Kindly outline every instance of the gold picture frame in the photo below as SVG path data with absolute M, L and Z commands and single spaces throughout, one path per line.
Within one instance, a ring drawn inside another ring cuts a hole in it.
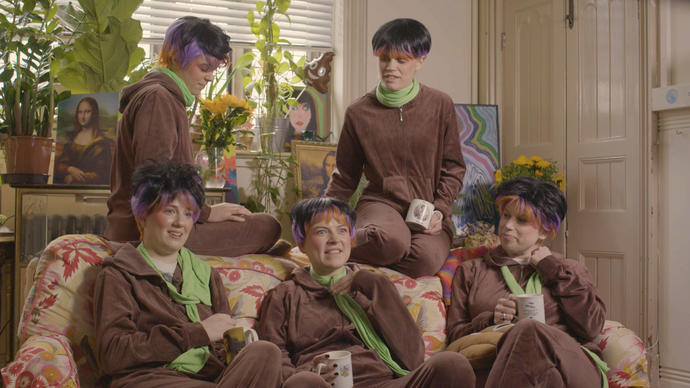
M 324 192 L 333 170 L 335 170 L 335 156 L 337 144 L 318 142 L 296 141 L 292 141 L 291 146 L 292 154 L 295 161 L 295 181 L 298 192 L 298 199 L 311 198 L 321 196 Z

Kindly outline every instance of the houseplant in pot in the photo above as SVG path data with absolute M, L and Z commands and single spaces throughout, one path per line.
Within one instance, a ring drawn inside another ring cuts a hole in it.
M 0 96 L 1 104 L 0 127 L 8 136 L 5 146 L 8 175 L 4 178 L 4 183 L 43 183 L 47 182 L 52 146 L 52 128 L 55 106 L 61 100 L 69 96 L 69 92 L 57 93 L 54 88 L 54 75 L 51 71 L 51 65 L 63 55 L 66 46 L 59 38 L 62 28 L 56 16 L 57 5 L 55 0 L 30 1 L 10 0 L 3 3 L 1 7 L 5 15 L 0 14 L 0 57 L 5 66 L 0 75 Z
M 253 51 L 249 51 L 242 56 L 239 62 L 247 63 L 242 69 L 244 93 L 255 107 L 259 136 L 260 149 L 257 155 L 252 184 L 254 195 L 248 198 L 246 205 L 251 211 L 270 211 L 280 207 L 282 200 L 280 188 L 286 188 L 294 162 L 289 156 L 281 155 L 288 126 L 287 114 L 289 106 L 296 106 L 297 102 L 293 95 L 295 85 L 301 82 L 304 73 L 303 69 L 305 57 L 295 61 L 292 54 L 289 50 L 290 42 L 280 37 L 280 29 L 276 21 L 281 16 L 289 21 L 288 11 L 291 0 L 268 0 L 264 2 L 257 2 L 256 10 L 249 10 L 247 18 L 252 31 L 256 37 Z

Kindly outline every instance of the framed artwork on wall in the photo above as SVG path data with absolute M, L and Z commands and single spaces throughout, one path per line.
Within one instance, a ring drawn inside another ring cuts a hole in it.
M 298 105 L 294 107 L 290 107 L 288 113 L 288 132 L 286 138 L 285 150 L 290 151 L 290 144 L 292 140 L 300 140 L 307 141 L 324 142 L 328 140 L 330 136 L 330 107 L 329 98 L 326 93 L 322 93 L 311 87 L 305 88 L 295 88 L 294 95 L 296 96 Z
M 455 108 L 460 124 L 460 140 L 462 153 L 466 164 L 466 172 L 463 182 L 463 187 L 454 204 L 452 218 L 457 238 L 462 238 L 471 232 L 471 227 L 481 221 L 492 225 L 496 222 L 497 212 L 492 201 L 491 185 L 495 183 L 494 173 L 500 166 L 498 111 L 498 105 L 456 104 Z
M 295 180 L 298 191 L 298 196 L 300 199 L 318 197 L 324 193 L 331 175 L 336 168 L 335 159 L 337 145 L 335 144 L 316 142 L 292 141 L 291 145 L 293 157 L 296 163 Z
M 58 104 L 58 115 L 56 147 L 53 180 L 53 184 L 90 185 L 109 185 L 110 169 L 115 148 L 118 113 L 119 93 L 76 94 Z

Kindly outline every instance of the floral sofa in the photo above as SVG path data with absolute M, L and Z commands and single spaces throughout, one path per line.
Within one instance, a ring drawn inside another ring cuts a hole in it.
M 53 240 L 44 251 L 37 265 L 31 290 L 25 303 L 17 334 L 22 344 L 13 361 L 1 370 L 3 383 L 8 387 L 94 387 L 99 385 L 99 370 L 94 356 L 95 342 L 92 315 L 92 297 L 93 283 L 101 261 L 119 248 L 120 244 L 107 242 L 94 235 L 66 235 Z M 263 295 L 278 284 L 297 266 L 293 261 L 265 255 L 247 255 L 235 258 L 203 257 L 221 274 L 228 291 L 228 298 L 234 318 L 249 326 L 253 324 Z M 392 280 L 400 292 L 401 297 L 423 333 L 427 357 L 443 349 L 445 341 L 445 315 L 444 288 L 448 287 L 449 275 L 461 261 L 481 253 L 481 250 L 459 250 L 452 253 L 440 276 L 413 279 L 388 269 L 371 269 L 384 273 Z M 597 340 L 611 369 L 608 375 L 610 387 L 646 386 L 648 380 L 644 345 L 637 336 L 618 322 L 608 321 Z

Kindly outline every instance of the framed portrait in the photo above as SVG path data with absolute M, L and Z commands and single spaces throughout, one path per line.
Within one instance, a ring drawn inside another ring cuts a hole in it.
M 327 94 L 322 93 L 311 87 L 305 88 L 295 88 L 294 95 L 297 100 L 298 105 L 294 107 L 290 107 L 288 113 L 288 132 L 286 136 L 285 147 L 285 151 L 290 151 L 291 141 L 296 140 L 320 142 L 325 142 L 329 140 L 330 136 L 330 102 Z
M 469 225 L 482 221 L 494 225 L 497 218 L 497 212 L 491 201 L 486 200 L 492 196 L 491 186 L 495 181 L 494 173 L 500 166 L 498 112 L 498 105 L 456 104 L 455 108 L 460 124 L 460 136 L 461 149 L 466 165 L 466 170 L 462 189 L 453 206 L 452 220 L 456 230 L 456 235 L 461 238 L 467 235 Z
M 58 115 L 56 149 L 53 176 L 53 184 L 86 185 L 108 185 L 115 144 L 118 114 L 119 93 L 76 94 L 58 104 Z
M 336 167 L 336 153 L 337 145 L 328 143 L 299 141 L 293 141 L 291 144 L 293 157 L 296 162 L 295 180 L 299 192 L 298 196 L 303 199 L 317 197 L 323 194 L 332 174 Z

